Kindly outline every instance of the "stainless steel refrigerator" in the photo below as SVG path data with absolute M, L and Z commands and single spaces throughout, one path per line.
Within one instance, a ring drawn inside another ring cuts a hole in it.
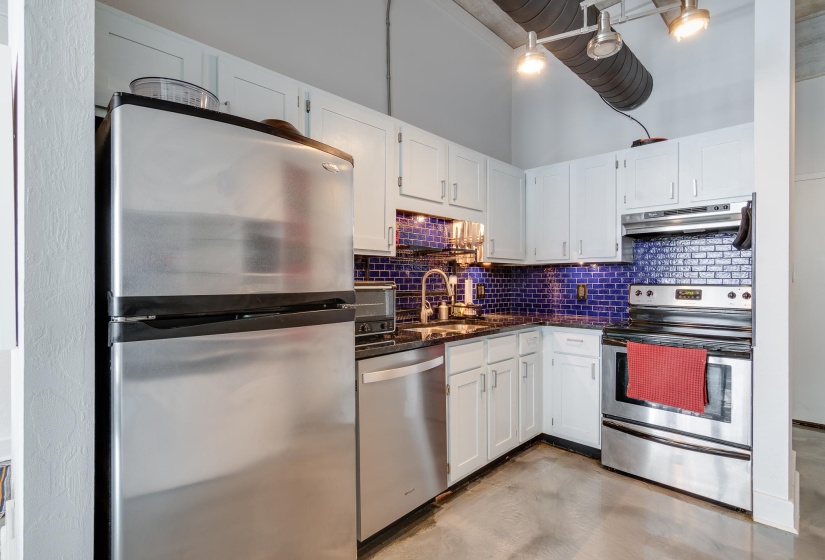
M 103 182 L 103 252 L 108 259 L 98 271 L 106 276 L 110 371 L 106 371 L 110 392 L 110 550 L 114 559 L 353 559 L 356 553 L 354 311 L 346 305 L 354 302 L 352 161 L 349 155 L 296 134 L 225 114 L 126 94 L 116 94 L 98 134 L 99 182 Z

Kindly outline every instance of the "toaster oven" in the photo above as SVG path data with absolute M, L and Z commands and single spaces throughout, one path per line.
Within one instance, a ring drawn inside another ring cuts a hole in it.
M 356 301 L 355 306 L 356 311 L 355 322 L 355 336 L 358 337 L 395 332 L 395 300 L 396 284 L 389 282 L 365 282 L 355 282 Z

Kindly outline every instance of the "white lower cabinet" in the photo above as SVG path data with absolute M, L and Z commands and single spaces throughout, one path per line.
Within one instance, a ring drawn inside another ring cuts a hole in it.
M 539 333 L 535 328 L 518 333 L 481 338 L 446 346 L 448 397 L 448 428 L 449 484 L 453 484 L 533 437 L 541 433 L 541 378 Z
M 524 443 L 541 433 L 542 407 L 541 373 L 540 361 L 537 354 L 519 357 L 519 443 Z
M 544 432 L 556 437 L 595 448 L 600 448 L 601 384 L 600 336 L 592 331 L 582 331 L 567 330 L 553 333 L 553 350 L 550 358 L 549 381 L 545 396 L 545 404 L 549 404 L 549 410 L 545 410 L 545 419 Z
M 517 372 L 518 364 L 516 357 L 489 365 L 489 373 L 490 387 L 488 408 L 489 412 L 488 427 L 489 460 L 495 459 L 518 445 L 519 441 L 518 425 L 519 417 L 519 392 Z
M 451 485 L 487 463 L 487 397 L 484 365 L 449 377 L 448 409 L 449 413 L 449 447 L 448 454 L 450 467 L 449 480 Z

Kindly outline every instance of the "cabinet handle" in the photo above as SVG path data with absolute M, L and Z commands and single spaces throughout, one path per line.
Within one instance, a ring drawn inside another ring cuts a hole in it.
M 490 242 L 490 254 L 491 256 L 494 255 L 494 251 L 495 247 L 494 243 L 494 239 L 491 239 Z
M 579 255 L 581 256 L 583 253 L 583 240 L 580 240 L 579 243 Z
M 443 180 L 441 182 L 442 192 L 441 197 L 443 200 L 446 196 L 446 182 L 447 181 Z
M 595 363 L 591 363 L 591 372 L 592 380 L 595 380 L 596 378 L 596 374 L 595 369 L 596 371 L 596 365 Z
M 693 195 L 694 197 L 698 196 L 698 188 L 697 179 L 693 179 Z
M 455 201 L 457 200 L 458 184 L 459 183 L 453 183 L 453 188 L 454 192 L 453 195 L 453 200 Z
M 675 184 L 676 183 L 672 182 L 670 184 L 670 199 L 674 199 L 675 193 Z
M 528 375 L 527 370 L 527 363 L 523 363 L 523 373 L 522 377 L 525 379 L 527 379 Z
M 486 392 L 486 374 L 482 373 L 480 374 L 481 380 L 481 392 Z
M 584 339 L 567 338 L 565 339 L 569 342 L 583 343 L 584 341 Z
M 498 372 L 495 370 L 492 371 L 493 378 L 493 382 L 492 387 L 493 389 L 497 388 L 497 378 Z
M 394 229 L 392 226 L 388 228 L 388 247 L 390 248 L 393 246 L 394 242 L 394 237 L 393 232 L 394 234 Z
M 567 258 L 567 243 L 565 240 L 563 243 L 563 257 Z

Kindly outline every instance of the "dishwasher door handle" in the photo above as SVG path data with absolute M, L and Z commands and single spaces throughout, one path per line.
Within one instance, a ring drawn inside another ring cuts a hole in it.
M 440 356 L 431 360 L 399 368 L 384 370 L 362 374 L 362 382 L 365 384 L 389 380 L 412 375 L 430 370 L 436 368 L 444 363 L 444 357 Z

